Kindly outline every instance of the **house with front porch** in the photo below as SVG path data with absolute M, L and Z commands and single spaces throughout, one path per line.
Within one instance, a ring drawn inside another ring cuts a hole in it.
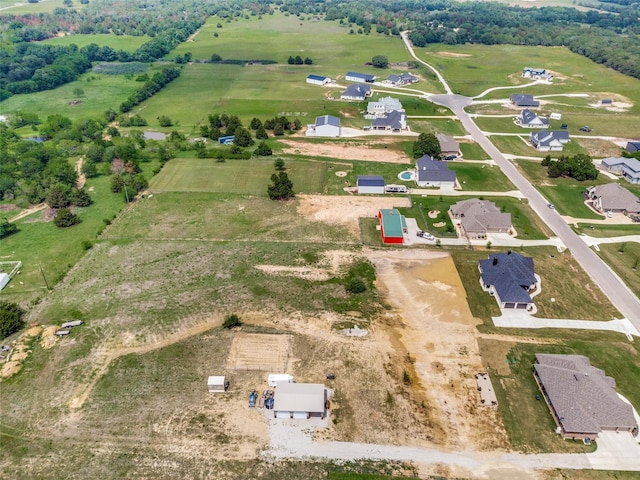
M 535 307 L 530 293 L 539 287 L 538 280 L 535 275 L 533 258 L 523 256 L 517 253 L 510 251 L 506 253 L 491 254 L 488 259 L 479 260 L 480 282 L 483 289 L 493 295 L 501 309 L 512 309 L 531 310 Z

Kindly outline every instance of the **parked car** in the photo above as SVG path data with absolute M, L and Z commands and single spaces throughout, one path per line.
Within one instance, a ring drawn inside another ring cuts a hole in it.
M 457 158 L 457 155 L 448 155 L 444 157 L 444 160 L 453 160 Z
M 562 124 L 561 124 L 560 128 L 563 129 L 568 129 L 568 124 L 564 123 Z
M 258 395 L 259 394 L 255 391 L 253 391 L 250 393 L 249 400 L 249 407 L 253 408 L 255 406 Z
M 417 235 L 418 237 L 426 239 L 431 241 L 435 239 L 430 233 L 419 230 L 418 229 Z
M 548 204 L 548 208 L 553 209 L 555 209 L 555 205 L 550 203 Z
M 582 132 L 591 132 L 591 128 L 587 126 L 583 126 L 578 129 Z

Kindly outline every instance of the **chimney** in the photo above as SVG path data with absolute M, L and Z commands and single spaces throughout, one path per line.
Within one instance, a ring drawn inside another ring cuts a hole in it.
M 492 265 L 494 265 L 494 266 L 498 264 L 498 257 L 496 256 L 493 257 Z

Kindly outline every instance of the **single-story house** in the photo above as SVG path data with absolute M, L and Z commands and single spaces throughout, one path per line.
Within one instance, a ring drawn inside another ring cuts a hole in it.
M 359 175 L 357 178 L 357 194 L 385 194 L 385 182 L 382 176 L 372 175 Z
M 394 86 L 413 84 L 419 81 L 418 77 L 408 73 L 403 73 L 398 75 L 394 74 L 388 76 L 386 81 Z
M 620 398 L 615 391 L 616 384 L 613 378 L 605 375 L 604 371 L 592 366 L 588 358 L 581 355 L 535 354 L 534 377 L 558 427 L 558 431 L 564 439 L 595 439 L 602 430 L 619 432 L 626 431 L 635 436 L 638 432 L 638 425 L 631 405 Z
M 339 137 L 341 133 L 340 120 L 338 117 L 327 115 L 316 117 L 315 123 L 307 126 L 306 134 L 307 136 L 330 137 Z
M 634 194 L 617 183 L 609 183 L 601 185 L 589 187 L 586 191 L 586 195 L 592 203 L 594 209 L 602 213 L 611 212 L 634 214 L 640 214 L 640 199 Z
M 327 394 L 325 385 L 321 384 L 299 383 L 278 383 L 274 396 L 274 418 L 281 418 L 307 419 L 313 416 L 324 418 L 326 414 L 326 408 Z
M 436 137 L 439 141 L 441 152 L 442 157 L 449 157 L 455 155 L 456 157 L 460 155 L 460 147 L 459 143 L 451 136 L 446 135 L 438 133 Z
M 553 79 L 553 75 L 546 71 L 546 69 L 525 67 L 522 72 L 522 77 L 535 79 L 536 80 L 544 80 L 549 82 Z
M 640 151 L 640 141 L 629 141 L 626 146 L 625 149 L 630 153 L 634 153 Z
M 317 75 L 311 74 L 306 77 L 306 83 L 308 83 L 323 86 L 330 82 L 332 80 L 328 77 Z
M 516 118 L 515 123 L 519 126 L 525 128 L 549 128 L 549 119 L 547 118 L 538 116 L 537 114 L 527 109 L 523 109 L 520 113 Z
M 565 130 L 553 131 L 544 129 L 542 130 L 530 133 L 529 140 L 533 147 L 540 151 L 546 152 L 547 151 L 562 151 L 564 146 L 569 140 L 569 133 Z
M 227 385 L 225 378 L 225 376 L 209 376 L 207 383 L 208 388 L 208 392 L 212 393 L 217 392 L 222 392 L 226 391 Z
M 372 83 L 376 81 L 376 76 L 374 75 L 355 72 L 347 72 L 345 76 L 345 80 L 354 82 L 365 83 Z
M 633 184 L 640 184 L 640 160 L 635 158 L 617 157 L 610 157 L 602 160 L 602 167 L 608 171 L 622 175 L 627 181 Z
M 534 99 L 533 95 L 529 94 L 517 93 L 519 94 L 513 94 L 510 96 L 510 100 L 513 105 L 519 107 L 539 107 L 540 102 Z
M 528 292 L 537 287 L 537 280 L 535 276 L 533 259 L 510 251 L 507 253 L 491 254 L 488 259 L 479 260 L 480 279 L 483 289 L 495 297 L 501 309 L 525 309 L 530 310 L 533 306 L 533 301 Z
M 367 108 L 367 114 L 377 116 L 381 116 L 393 111 L 405 111 L 401 103 L 397 98 L 389 97 L 384 97 L 374 102 L 369 102 Z
M 510 213 L 503 213 L 493 202 L 474 198 L 458 202 L 450 206 L 450 213 L 452 218 L 460 221 L 461 233 L 469 238 L 480 239 L 486 238 L 486 233 L 509 233 L 512 227 L 512 222 Z
M 404 111 L 392 111 L 385 115 L 386 116 L 376 118 L 372 121 L 371 130 L 382 130 L 391 131 L 397 133 L 407 129 L 406 114 Z
M 349 100 L 362 101 L 366 98 L 371 96 L 373 92 L 370 85 L 362 85 L 354 84 L 348 86 L 341 95 L 341 100 Z
M 416 171 L 417 169 L 416 182 L 419 187 L 430 187 L 453 188 L 456 184 L 456 176 L 455 171 L 449 170 L 447 163 L 439 160 L 434 160 L 430 155 L 425 155 L 416 160 Z
M 406 218 L 396 209 L 380 209 L 378 213 L 378 218 L 380 226 L 382 240 L 384 244 L 403 244 L 404 236 L 407 231 Z

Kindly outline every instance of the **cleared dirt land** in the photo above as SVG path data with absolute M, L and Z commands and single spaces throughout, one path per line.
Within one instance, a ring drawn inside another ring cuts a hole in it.
M 394 148 L 379 148 L 373 147 L 362 141 L 349 143 L 319 143 L 291 140 L 282 140 L 280 141 L 287 146 L 283 149 L 283 153 L 290 154 L 302 154 L 309 157 L 327 157 L 336 159 L 351 160 L 363 160 L 375 162 L 400 163 L 410 163 L 411 159 L 402 152 Z M 392 140 L 387 142 L 393 144 Z

